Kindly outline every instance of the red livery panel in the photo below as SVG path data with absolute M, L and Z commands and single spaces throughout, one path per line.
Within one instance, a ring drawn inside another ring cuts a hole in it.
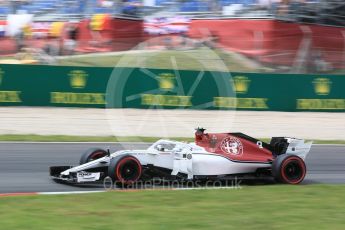
M 234 161 L 249 162 L 260 162 L 267 163 L 273 161 L 273 156 L 272 152 L 268 149 L 264 147 L 262 142 L 253 138 L 247 136 L 241 133 L 204 133 L 204 129 L 198 129 L 195 135 L 195 143 L 200 146 L 206 149 L 206 151 L 219 155 L 221 155 Z

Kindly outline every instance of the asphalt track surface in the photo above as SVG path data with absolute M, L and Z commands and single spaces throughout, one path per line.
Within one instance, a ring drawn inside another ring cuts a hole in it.
M 89 148 L 93 147 L 110 148 L 111 151 L 122 149 L 141 149 L 146 148 L 149 144 L 137 143 L 121 143 L 28 143 L 0 143 L 0 193 L 29 192 L 55 192 L 80 191 L 103 190 L 103 185 L 74 186 L 61 184 L 57 184 L 49 178 L 49 166 L 70 165 L 77 165 L 81 154 Z M 304 184 L 319 183 L 326 183 L 345 184 L 345 145 L 314 145 L 308 155 L 306 160 L 308 171 Z

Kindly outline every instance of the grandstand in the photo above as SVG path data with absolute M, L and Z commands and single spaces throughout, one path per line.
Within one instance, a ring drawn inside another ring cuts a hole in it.
M 42 17 L 44 18 L 65 15 L 81 17 L 99 13 L 116 14 L 124 14 L 134 16 L 149 16 L 158 12 L 162 15 L 168 12 L 172 12 L 180 14 L 201 17 L 209 17 L 212 15 L 219 17 L 264 17 L 273 16 L 283 20 L 297 21 L 313 23 L 317 23 L 337 25 L 343 26 L 345 19 L 345 2 L 342 0 L 333 0 L 329 1 L 323 0 L 227 0 L 126 0 L 2 0 L 0 3 L 0 17 L 4 18 L 8 14 L 23 12 L 36 15 L 38 18 Z

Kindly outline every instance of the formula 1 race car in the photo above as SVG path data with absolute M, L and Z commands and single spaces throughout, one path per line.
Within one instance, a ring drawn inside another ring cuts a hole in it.
M 113 153 L 100 149 L 91 149 L 84 153 L 81 157 L 79 166 L 55 166 L 50 168 L 50 174 L 53 179 L 59 182 L 76 183 L 82 183 L 102 181 L 106 178 L 110 178 L 115 183 L 129 185 L 139 181 L 151 180 L 154 178 L 191 180 L 204 179 L 230 180 L 235 178 L 274 178 L 277 182 L 291 184 L 298 184 L 302 182 L 306 174 L 306 166 L 304 161 L 311 147 L 312 143 L 300 139 L 284 137 L 273 137 L 269 144 L 241 133 L 205 133 L 205 129 L 197 128 L 195 135 L 195 142 L 187 143 L 162 139 L 152 144 L 147 150 L 121 150 Z

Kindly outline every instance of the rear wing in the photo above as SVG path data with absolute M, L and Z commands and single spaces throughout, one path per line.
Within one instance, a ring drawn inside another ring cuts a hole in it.
M 313 142 L 312 141 L 306 142 L 302 139 L 290 138 L 285 138 L 287 139 L 289 144 L 287 149 L 286 154 L 293 154 L 298 156 L 305 160 L 306 157 L 308 153 L 309 153 Z
M 291 154 L 296 155 L 300 157 L 304 160 L 309 152 L 311 148 L 312 144 L 312 141 L 309 142 L 305 142 L 305 140 L 296 138 L 286 137 L 272 137 L 270 144 L 272 151 L 275 155 L 286 154 Z

